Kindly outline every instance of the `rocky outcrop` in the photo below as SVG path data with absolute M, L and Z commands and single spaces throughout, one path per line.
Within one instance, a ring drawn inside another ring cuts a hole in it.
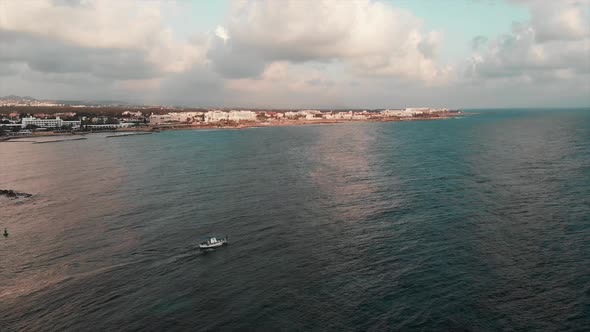
M 12 199 L 24 198 L 28 198 L 33 196 L 32 194 L 26 193 L 17 192 L 13 190 L 4 190 L 0 189 L 0 197 L 4 196 Z

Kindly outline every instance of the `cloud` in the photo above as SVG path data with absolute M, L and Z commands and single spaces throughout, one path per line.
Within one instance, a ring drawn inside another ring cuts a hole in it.
M 512 32 L 490 39 L 480 36 L 473 39 L 472 44 L 474 53 L 467 62 L 465 69 L 466 77 L 484 79 L 507 78 L 511 77 L 525 83 L 537 83 L 545 79 L 552 79 L 565 80 L 581 77 L 587 79 L 590 72 L 590 24 L 587 17 L 589 8 L 583 6 L 589 1 L 522 1 L 518 1 L 530 7 L 531 15 L 530 21 L 525 23 L 513 23 Z
M 31 1 L 0 1 L 0 32 L 2 36 L 2 61 L 23 61 L 33 70 L 44 72 L 76 72 L 85 71 L 98 76 L 109 76 L 113 79 L 135 79 L 149 77 L 168 72 L 179 72 L 189 69 L 193 64 L 206 62 L 206 46 L 192 41 L 178 41 L 171 30 L 163 26 L 160 13 L 163 5 L 174 5 L 170 3 L 161 4 L 154 2 L 130 1 L 65 1 L 33 0 Z
M 543 42 L 557 40 L 580 40 L 590 37 L 590 25 L 588 21 L 590 1 L 586 0 L 518 0 L 514 2 L 526 4 L 530 9 L 532 18 L 530 24 L 536 33 L 535 38 L 537 42 Z
M 141 51 L 130 49 L 106 48 L 88 48 L 70 44 L 66 44 L 57 40 L 51 40 L 29 33 L 5 31 L 0 30 L 0 48 L 4 51 L 0 52 L 0 62 L 11 63 L 24 63 L 30 70 L 46 73 L 88 73 L 100 78 L 117 79 L 137 79 L 154 77 L 160 74 L 159 69 L 151 64 Z
M 484 36 L 477 36 L 473 38 L 471 42 L 471 47 L 474 51 L 478 51 L 482 49 L 486 46 L 488 42 L 488 38 Z
M 446 78 L 451 69 L 436 64 L 435 55 L 443 37 L 437 31 L 423 32 L 423 22 L 408 11 L 396 8 L 379 1 L 360 0 L 346 1 L 332 0 L 264 1 L 242 1 L 234 3 L 226 28 L 222 42 L 214 42 L 208 54 L 218 72 L 227 77 L 254 77 L 261 74 L 268 64 L 278 61 L 287 61 L 293 63 L 316 62 L 341 62 L 358 75 L 369 76 L 402 77 L 408 79 L 432 82 Z
M 464 104 L 476 106 L 543 104 L 553 101 L 563 104 L 587 105 L 590 86 L 590 0 L 511 0 L 514 6 L 526 6 L 530 11 L 530 21 L 513 24 L 511 32 L 496 36 L 473 36 L 469 59 L 446 65 L 439 60 L 439 52 L 445 45 L 443 34 L 439 30 L 426 29 L 423 20 L 412 13 L 384 0 L 236 0 L 223 21 L 211 23 L 211 31 L 191 32 L 198 24 L 191 22 L 174 22 L 179 16 L 192 15 L 185 4 L 173 1 L 111 0 L 31 0 L 27 1 L 0 1 L 0 95 L 13 94 L 33 95 L 42 98 L 99 99 L 118 99 L 136 102 L 212 106 L 306 107 L 397 107 L 426 105 L 454 107 Z M 507 102 L 498 101 L 497 95 L 506 96 Z
M 229 38 L 229 36 L 224 27 L 218 26 L 215 31 L 215 34 L 216 36 L 224 41 L 225 44 Z
M 139 100 L 152 103 L 164 103 L 172 105 L 201 106 L 226 106 L 231 102 L 231 97 L 224 87 L 225 81 L 207 65 L 195 65 L 190 70 L 183 72 L 170 74 L 161 80 L 157 90 L 149 94 L 142 94 Z
M 207 54 L 212 63 L 213 69 L 218 73 L 227 78 L 237 78 L 256 77 L 263 71 L 267 64 L 267 62 L 257 50 L 241 47 L 233 42 L 233 39 L 224 39 L 217 37 L 212 39 L 210 48 Z
M 257 78 L 243 78 L 226 80 L 225 88 L 235 101 L 240 101 L 258 107 L 282 107 L 286 108 L 301 107 L 332 107 L 345 105 L 344 97 L 350 94 L 351 84 L 346 76 L 333 77 L 335 63 L 313 67 L 303 63 L 292 63 L 288 61 L 276 61 L 269 64 Z M 313 105 L 310 101 L 314 101 Z

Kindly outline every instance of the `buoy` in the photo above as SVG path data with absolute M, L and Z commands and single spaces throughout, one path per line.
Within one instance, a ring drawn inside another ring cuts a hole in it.
M 8 237 L 9 234 L 8 233 L 6 228 L 5 227 L 3 235 L 6 237 Z

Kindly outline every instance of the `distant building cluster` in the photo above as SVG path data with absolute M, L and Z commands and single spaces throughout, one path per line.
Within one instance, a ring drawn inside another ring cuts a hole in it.
M 387 109 L 381 112 L 382 115 L 388 117 L 413 117 L 418 115 L 438 113 L 444 112 L 448 112 L 449 110 L 445 108 L 441 109 L 427 108 L 407 108 L 405 109 L 393 110 Z
M 70 121 L 62 120 L 59 116 L 55 118 L 43 118 L 27 117 L 21 119 L 21 128 L 25 128 L 33 126 L 41 128 L 57 128 L 68 127 L 74 129 L 80 129 L 81 120 L 76 120 Z
M 0 101 L 0 106 L 11 106 L 18 107 L 22 106 L 35 107 L 55 107 L 64 106 L 63 104 L 47 101 L 33 100 L 35 99 L 28 100 L 18 99 L 2 98 Z
M 167 127 L 171 128 L 187 126 L 209 126 L 222 127 L 303 123 L 310 123 L 317 121 L 337 122 L 342 121 L 387 121 L 417 117 L 438 117 L 437 113 L 450 112 L 444 108 L 416 108 L 373 110 L 341 110 L 333 111 L 310 109 L 283 111 L 256 110 L 242 110 L 199 109 L 185 110 L 164 107 L 127 109 L 123 110 L 104 108 L 89 108 L 81 109 L 68 106 L 59 112 L 43 111 L 49 114 L 34 112 L 34 115 L 26 113 L 26 109 L 7 108 L 8 113 L 0 114 L 0 135 L 16 135 L 25 134 L 36 131 L 82 131 L 107 130 L 134 127 L 149 126 L 156 128 Z M 3 101 L 11 100 L 4 96 Z
M 151 114 L 149 118 L 150 125 L 155 126 L 161 126 L 181 124 L 212 124 L 226 122 L 250 122 L 254 121 L 263 122 L 269 122 L 285 120 L 307 120 L 311 121 L 316 120 L 363 120 L 393 118 L 403 118 L 420 116 L 444 112 L 448 112 L 448 109 L 426 108 L 406 108 L 393 110 L 389 109 L 378 111 L 325 111 L 309 109 L 304 110 L 280 112 L 262 111 L 257 112 L 248 110 L 232 110 L 228 111 L 218 110 L 214 110 L 199 112 L 170 112 L 166 114 Z
M 24 134 L 28 133 L 32 130 L 96 130 L 126 128 L 142 125 L 148 120 L 140 111 L 125 111 L 118 117 L 101 115 L 91 116 L 80 116 L 75 112 L 66 112 L 50 114 L 45 114 L 39 113 L 34 116 L 13 112 L 4 115 L 0 114 L 0 128 L 4 134 L 9 133 L 19 134 Z
M 150 125 L 154 125 L 156 126 L 161 125 L 183 123 L 201 123 L 210 124 L 224 122 L 231 122 L 256 121 L 258 113 L 253 111 L 245 110 L 233 110 L 229 111 L 215 110 L 199 112 L 170 112 L 166 114 L 151 114 L 149 120 Z

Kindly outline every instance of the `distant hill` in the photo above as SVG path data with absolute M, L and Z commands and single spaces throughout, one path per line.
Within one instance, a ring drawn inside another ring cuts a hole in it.
M 10 100 L 15 101 L 38 101 L 38 100 L 34 98 L 29 96 L 25 96 L 9 95 L 10 96 L 0 97 L 0 100 L 4 100 L 6 101 Z
M 129 103 L 121 101 L 107 100 L 60 100 L 38 99 L 29 96 L 25 96 L 9 95 L 10 96 L 0 97 L 0 105 L 12 104 L 23 105 L 29 105 L 34 106 L 38 104 L 59 104 L 69 106 L 75 105 L 92 106 L 129 106 L 134 105 Z
M 93 100 L 56 100 L 55 102 L 60 104 L 69 105 L 73 105 L 96 106 L 127 106 L 134 105 L 123 101 L 103 100 L 91 101 Z

